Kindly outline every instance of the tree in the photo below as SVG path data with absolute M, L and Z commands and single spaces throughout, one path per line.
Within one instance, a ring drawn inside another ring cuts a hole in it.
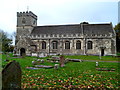
M 7 33 L 3 32 L 5 31 L 0 30 L 0 36 L 1 40 L 0 38 L 0 44 L 1 50 L 0 51 L 5 52 L 10 52 L 11 51 L 10 48 L 11 50 L 12 39 L 10 39 L 7 37 Z
M 120 39 L 120 23 L 118 23 L 115 27 L 114 29 L 116 32 L 117 37 Z
M 118 25 L 115 25 L 114 29 L 116 32 L 116 41 L 117 51 L 120 52 L 120 23 L 116 24 Z
M 12 36 L 15 46 L 17 42 L 16 39 L 16 34 L 15 30 L 12 34 Z

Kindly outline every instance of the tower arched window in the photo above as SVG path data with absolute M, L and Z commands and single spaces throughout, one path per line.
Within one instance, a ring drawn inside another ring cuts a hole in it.
M 46 42 L 44 41 L 42 41 L 42 49 L 46 49 Z
M 81 49 L 81 43 L 82 42 L 78 41 L 76 43 L 76 49 Z
M 65 49 L 70 49 L 70 43 L 71 42 L 67 41 L 65 43 Z
M 87 49 L 92 49 L 93 47 L 93 42 L 92 41 L 88 41 L 87 44 Z
M 53 41 L 52 44 L 53 49 L 58 49 L 58 42 L 57 41 Z

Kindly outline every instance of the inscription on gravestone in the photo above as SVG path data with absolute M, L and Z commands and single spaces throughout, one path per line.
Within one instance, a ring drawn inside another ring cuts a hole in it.
M 18 89 L 22 88 L 21 87 L 21 73 L 22 73 L 19 63 L 15 61 L 11 61 L 13 62 L 8 63 L 2 71 L 2 89 L 5 90 L 3 89 L 8 89 L 8 88 L 12 90 L 17 88 Z

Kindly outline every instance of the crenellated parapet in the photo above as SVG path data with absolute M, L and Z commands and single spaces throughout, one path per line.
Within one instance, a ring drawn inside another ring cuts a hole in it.
M 26 16 L 30 16 L 37 20 L 37 16 L 32 12 L 31 11 L 27 11 L 25 12 L 17 12 L 17 17 Z

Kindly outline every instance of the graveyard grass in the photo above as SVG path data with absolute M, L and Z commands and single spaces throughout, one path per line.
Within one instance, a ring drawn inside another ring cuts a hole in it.
M 57 70 L 53 69 L 55 68 L 49 69 L 42 69 L 34 70 L 26 69 L 26 67 L 33 67 L 32 63 L 31 63 L 35 57 L 14 58 L 13 58 L 12 53 L 9 58 L 8 58 L 10 61 L 15 60 L 20 63 L 22 71 L 22 88 L 117 88 L 115 89 L 120 88 L 119 81 L 120 75 L 119 71 L 118 66 L 119 63 L 109 62 L 99 62 L 99 66 L 98 67 L 110 68 L 114 68 L 116 70 L 112 72 L 108 71 L 97 71 L 95 66 L 95 62 L 67 62 L 69 63 L 65 64 L 65 67 L 62 67 Z M 79 59 L 79 58 L 91 60 L 99 60 L 98 56 L 78 56 L 65 56 L 66 58 L 70 58 Z M 119 59 L 114 57 L 109 56 L 107 57 L 102 57 L 102 59 L 112 61 L 116 61 Z M 4 62 L 5 58 L 6 60 L 6 55 L 2 55 L 2 64 L 3 68 L 8 62 Z M 55 66 L 53 65 L 57 63 L 51 63 L 46 61 L 41 65 L 50 65 Z M 46 59 L 45 57 L 44 59 Z

